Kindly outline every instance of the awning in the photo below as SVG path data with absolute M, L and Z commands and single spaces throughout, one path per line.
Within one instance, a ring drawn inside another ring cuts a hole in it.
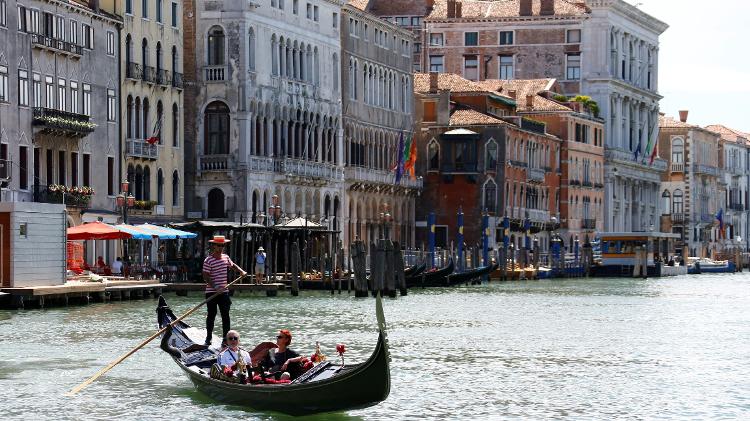
M 137 227 L 142 227 L 159 233 L 159 239 L 183 239 L 196 238 L 198 234 L 166 227 L 159 226 L 148 224 L 144 224 Z
M 67 233 L 67 240 L 100 240 L 123 239 L 131 238 L 132 234 L 121 230 L 114 226 L 97 221 L 80 225 L 75 227 L 68 228 Z
M 322 225 L 302 217 L 297 217 L 283 224 L 277 225 L 276 224 L 275 228 L 288 229 L 300 229 L 319 230 L 326 229 Z
M 119 224 L 114 227 L 121 231 L 132 235 L 132 239 L 143 240 L 150 240 L 154 238 L 158 238 L 159 234 L 156 232 L 136 226 L 124 224 Z

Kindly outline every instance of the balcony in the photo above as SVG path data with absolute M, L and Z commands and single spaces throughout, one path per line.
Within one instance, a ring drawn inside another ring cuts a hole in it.
M 142 66 L 142 80 L 149 83 L 154 83 L 156 78 L 156 71 L 154 67 L 148 66 Z
M 204 155 L 199 157 L 199 165 L 200 171 L 227 171 L 231 169 L 230 160 L 230 155 L 226 154 L 220 155 Z
M 227 66 L 204 66 L 204 80 L 207 82 L 222 82 L 226 80 L 227 76 Z
M 597 189 L 602 189 L 604 188 L 604 184 L 603 183 L 595 182 L 594 184 L 593 182 L 593 187 Z
M 718 176 L 718 168 L 711 166 L 703 164 L 696 164 L 694 167 L 694 172 L 697 174 L 703 174 L 711 176 Z
M 299 178 L 303 179 L 308 178 L 334 180 L 343 180 L 344 177 L 342 169 L 333 164 L 296 159 L 283 158 L 275 159 L 274 171 L 284 174 L 289 178 Z
M 508 164 L 511 166 L 522 168 L 527 168 L 528 166 L 529 165 L 525 162 L 513 160 L 507 160 Z
M 125 70 L 126 74 L 126 78 L 130 79 L 137 80 L 141 79 L 143 72 L 140 65 L 134 62 L 126 62 L 126 68 Z
M 700 217 L 700 222 L 703 223 L 709 223 L 707 224 L 713 223 L 715 219 L 714 215 L 710 214 L 701 214 Z
M 83 51 L 83 47 L 79 45 L 45 36 L 38 34 L 31 34 L 31 41 L 34 47 L 43 49 L 69 56 L 73 58 L 81 58 Z
M 685 220 L 685 215 L 682 213 L 672 213 L 671 216 L 671 221 L 673 225 L 680 225 L 684 224 Z
M 394 174 L 392 171 L 378 170 L 360 167 L 347 167 L 344 171 L 346 181 L 377 185 L 392 186 L 394 182 Z M 407 176 L 403 176 L 399 184 L 407 188 L 419 189 L 423 189 L 423 180 L 420 176 L 414 180 Z
M 275 172 L 275 163 L 277 162 L 274 158 L 259 156 L 251 156 L 249 163 L 249 170 L 253 172 Z
M 33 107 L 33 125 L 41 128 L 41 132 L 65 137 L 76 138 L 84 137 L 93 131 L 97 125 L 90 122 L 90 117 L 86 115 L 40 107 Z
M 171 82 L 172 86 L 179 89 L 183 89 L 184 85 L 183 78 L 183 74 L 174 72 L 172 74 L 172 78 Z
M 581 186 L 581 184 L 580 180 L 569 180 L 568 184 L 571 186 Z
M 541 134 L 546 134 L 546 123 L 540 122 L 526 118 L 521 118 L 521 127 L 522 129 L 530 131 Z
M 83 208 L 88 208 L 91 199 L 93 195 L 93 191 L 88 187 L 69 187 L 61 185 L 52 185 L 48 186 L 40 185 L 33 185 L 34 201 L 40 203 L 63 204 L 68 207 Z
M 684 171 L 684 164 L 682 163 L 672 163 L 671 166 L 671 172 L 676 173 L 683 173 Z
M 543 169 L 537 168 L 531 168 L 527 169 L 527 179 L 533 182 L 544 182 L 545 178 L 545 172 Z
M 593 183 L 589 180 L 585 180 L 580 184 L 584 187 L 592 188 L 593 187 Z
M 586 218 L 588 219 L 582 219 L 581 222 L 581 228 L 584 229 L 591 230 L 595 230 L 596 228 L 596 220 L 594 219 L 590 219 Z
M 622 149 L 606 148 L 605 151 L 605 159 L 608 161 L 618 161 L 621 163 L 631 165 L 636 164 L 657 172 L 663 172 L 667 170 L 667 163 L 665 160 L 658 158 L 655 159 L 652 165 L 649 165 L 648 160 L 643 161 L 643 155 L 639 155 L 636 162 L 634 152 L 627 151 Z
M 170 85 L 169 76 L 169 71 L 167 71 L 163 69 L 156 69 L 155 74 L 155 80 L 157 84 L 166 87 Z
M 550 218 L 549 212 L 544 210 L 534 209 L 527 209 L 528 217 L 532 222 L 548 222 Z
M 730 204 L 728 207 L 729 210 L 741 212 L 745 210 L 744 205 L 740 203 L 732 203 L 734 204 Z
M 128 157 L 145 159 L 154 160 L 158 159 L 158 148 L 156 144 L 150 144 L 144 140 L 136 139 L 126 139 L 126 154 Z

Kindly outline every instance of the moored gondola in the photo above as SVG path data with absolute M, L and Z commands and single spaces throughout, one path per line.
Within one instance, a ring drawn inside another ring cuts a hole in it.
M 427 264 L 423 263 L 421 264 L 415 265 L 408 268 L 404 270 L 404 274 L 406 278 L 413 277 L 420 275 L 426 269 L 426 265 Z
M 215 363 L 219 350 L 199 345 L 205 331 L 191 327 L 180 321 L 162 337 L 162 349 L 168 353 L 199 390 L 215 400 L 230 404 L 250 407 L 259 410 L 275 411 L 293 415 L 302 415 L 363 408 L 374 405 L 386 399 L 390 390 L 389 354 L 386 327 L 380 295 L 376 301 L 379 336 L 374 352 L 364 363 L 343 365 L 328 361 L 323 361 L 289 384 L 241 384 L 215 379 L 210 376 L 211 366 Z M 165 327 L 177 318 L 161 296 L 157 310 L 159 327 Z
M 470 282 L 490 273 L 497 268 L 497 264 L 488 265 L 480 267 L 462 272 L 458 273 L 454 273 L 447 276 L 447 280 L 446 282 L 448 286 L 452 286 L 457 285 L 464 283 Z
M 452 258 L 445 267 L 430 271 L 426 271 L 416 277 L 409 278 L 407 281 L 407 287 L 434 287 L 447 286 L 446 282 L 447 276 L 454 272 L 454 264 Z

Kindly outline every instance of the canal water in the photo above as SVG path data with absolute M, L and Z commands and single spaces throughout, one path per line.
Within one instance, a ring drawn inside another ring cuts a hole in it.
M 736 274 L 640 280 L 626 279 L 583 279 L 505 283 L 448 289 L 411 290 L 409 296 L 384 301 L 392 356 L 392 389 L 388 400 L 374 408 L 320 416 L 316 419 L 593 419 L 750 419 L 750 275 Z M 168 357 L 153 342 L 73 398 L 65 397 L 64 393 L 151 334 L 155 328 L 155 300 L 24 311 L 0 311 L 0 415 L 1 419 L 98 420 L 142 420 L 285 419 L 282 415 L 215 403 L 197 392 Z M 247 345 L 273 338 L 278 328 L 289 328 L 294 334 L 293 349 L 310 354 L 318 340 L 329 358 L 334 358 L 336 342 L 347 344 L 346 360 L 351 363 L 366 359 L 377 341 L 374 300 L 307 291 L 300 298 L 235 296 L 232 310 L 233 322 Z M 168 301 L 178 315 L 199 301 L 198 293 L 182 298 L 169 293 Z M 186 321 L 203 326 L 203 311 Z

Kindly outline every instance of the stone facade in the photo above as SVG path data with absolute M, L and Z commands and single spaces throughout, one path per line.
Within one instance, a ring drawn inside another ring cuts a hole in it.
M 363 0 L 366 5 L 366 11 L 380 18 L 385 21 L 393 23 L 414 33 L 414 41 L 412 51 L 412 66 L 414 72 L 424 72 L 422 64 L 422 52 L 425 45 L 424 40 L 424 17 L 428 15 L 434 6 L 434 0 L 417 0 L 403 1 L 381 0 Z
M 399 142 L 413 136 L 412 110 L 413 106 L 411 60 L 413 33 L 380 19 L 356 7 L 351 2 L 342 9 L 342 97 L 344 126 L 345 184 L 347 193 L 344 198 L 345 217 L 344 245 L 349 244 L 350 240 L 358 238 L 369 244 L 380 237 L 380 213 L 387 209 L 392 216 L 390 238 L 404 246 L 414 246 L 414 224 L 415 200 L 423 181 L 404 176 L 398 186 L 394 182 L 393 164 L 398 161 Z M 376 40 L 378 36 L 388 37 L 388 44 Z
M 174 221 L 184 218 L 183 185 L 184 181 L 183 164 L 184 139 L 182 58 L 183 54 L 183 18 L 181 1 L 175 0 L 160 0 L 153 2 L 143 2 L 135 0 L 125 0 L 117 3 L 117 13 L 125 18 L 121 39 L 122 87 L 121 108 L 123 157 L 125 164 L 121 176 L 130 182 L 130 190 L 136 200 L 145 202 L 143 208 L 133 220 L 158 221 Z M 156 203 L 153 207 L 147 202 Z
M 258 3 L 236 0 L 227 1 L 185 2 L 185 66 L 187 110 L 185 144 L 190 153 L 186 153 L 186 173 L 189 180 L 185 201 L 188 217 L 263 222 L 273 195 L 279 196 L 283 213 L 290 216 L 300 214 L 317 221 L 325 218 L 333 229 L 341 228 L 344 186 L 341 111 L 341 58 L 340 29 L 341 1 L 320 0 L 304 2 L 271 0 Z
M 119 180 L 120 129 L 118 110 L 119 86 L 118 35 L 123 23 L 119 17 L 84 2 L 28 0 L 24 1 L 6 0 L 4 19 L 0 25 L 0 157 L 6 164 L 0 177 L 10 179 L 3 185 L 1 201 L 35 201 L 65 203 L 69 211 L 69 224 L 80 223 L 82 209 L 113 211 Z M 64 193 L 48 191 L 48 185 L 63 185 L 69 188 L 92 187 L 95 193 L 88 199 L 77 192 Z

